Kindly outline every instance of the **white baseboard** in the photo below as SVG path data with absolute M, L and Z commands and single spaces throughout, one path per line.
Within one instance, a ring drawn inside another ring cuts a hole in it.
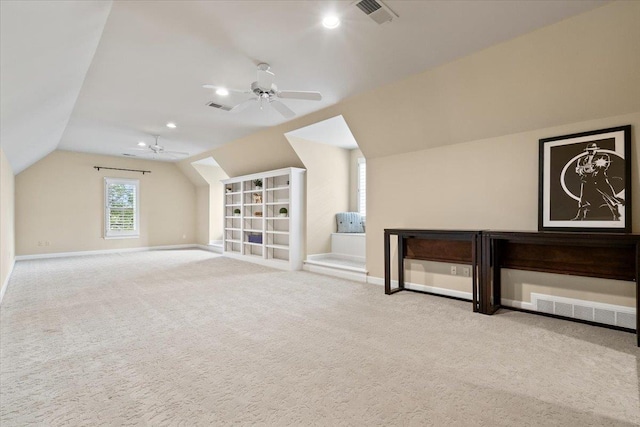
M 356 281 L 364 283 L 368 282 L 366 273 L 362 272 L 358 272 L 350 271 L 344 269 L 340 269 L 313 264 L 305 263 L 303 266 L 303 270 L 315 273 Z
M 535 311 L 535 306 L 531 302 L 527 302 L 502 298 L 501 299 L 500 304 L 509 307 L 513 307 L 518 308 Z
M 6 291 L 7 290 L 10 278 L 15 264 L 15 260 L 12 260 L 6 277 L 5 280 L 0 289 L 0 305 L 2 301 Z
M 198 245 L 200 244 L 196 245 L 195 246 L 203 250 L 219 254 L 222 254 L 223 252 L 222 248 L 221 246 L 213 245 Z
M 350 261 L 366 263 L 366 258 L 364 257 L 346 254 L 339 253 L 335 253 L 328 253 L 312 254 L 307 256 L 306 261 L 317 261 L 322 262 L 323 259 L 328 258 L 339 258 Z
M 432 286 L 405 282 L 405 289 L 409 289 L 428 292 L 440 295 L 464 299 L 472 301 L 472 293 L 470 292 L 460 291 L 451 289 Z M 366 282 L 378 285 L 384 285 L 384 278 L 369 276 Z M 391 283 L 392 287 L 398 287 L 398 280 L 392 280 Z
M 15 261 L 57 258 L 79 256 L 98 255 L 120 253 L 140 252 L 158 250 L 169 250 L 193 248 L 198 248 L 202 249 L 201 245 L 191 244 L 183 244 L 181 245 L 169 245 L 145 247 L 99 250 L 84 251 L 51 253 L 27 255 L 20 255 L 15 257 Z
M 307 265 L 317 267 L 321 267 L 327 269 L 340 270 L 357 274 L 361 274 L 365 276 L 369 273 L 365 269 L 343 265 L 333 263 L 329 261 L 325 262 L 326 261 L 311 259 L 308 258 L 304 261 L 304 265 Z
M 384 286 L 384 278 L 380 278 L 372 276 L 368 276 L 367 280 L 367 284 L 368 283 L 376 285 Z M 392 281 L 393 284 L 395 282 L 397 285 L 397 281 Z

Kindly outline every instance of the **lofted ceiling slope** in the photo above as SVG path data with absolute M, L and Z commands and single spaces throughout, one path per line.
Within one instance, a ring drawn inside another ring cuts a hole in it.
M 378 26 L 349 1 L 162 1 L 74 2 L 2 2 L 2 92 L 3 148 L 17 173 L 55 148 L 108 155 L 143 154 L 132 150 L 139 141 L 152 142 L 156 134 L 167 150 L 184 151 L 193 156 L 288 121 L 273 110 L 253 107 L 234 115 L 205 106 L 208 101 L 234 104 L 242 98 L 224 99 L 201 87 L 206 82 L 246 90 L 255 79 L 258 62 L 270 63 L 279 89 L 318 90 L 324 95 L 321 102 L 286 100 L 286 104 L 301 117 L 335 104 L 342 100 L 436 66 L 602 5 L 605 1 L 488 1 L 466 2 L 436 1 L 423 2 L 390 0 L 385 3 L 401 16 L 393 22 Z M 331 31 L 322 27 L 319 20 L 331 10 L 339 15 L 343 24 Z M 177 130 L 164 127 L 167 121 L 177 122 Z M 10 59 L 5 77 L 5 57 Z
M 73 110 L 77 98 L 97 47 L 111 7 L 111 1 L 89 2 L 20 1 L 3 1 L 0 5 L 0 144 L 16 174 L 57 148 Z

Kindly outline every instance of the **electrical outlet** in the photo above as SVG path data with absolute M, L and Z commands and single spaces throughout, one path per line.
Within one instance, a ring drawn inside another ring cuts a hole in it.
M 51 242 L 49 241 L 45 241 L 44 244 L 46 246 L 50 246 Z
M 455 266 L 451 266 L 451 275 L 457 275 L 457 267 Z
M 470 275 L 470 267 L 463 267 L 463 271 L 462 269 L 463 275 L 465 277 L 469 277 Z
M 37 245 L 39 246 L 43 246 L 43 242 L 42 241 L 38 241 Z

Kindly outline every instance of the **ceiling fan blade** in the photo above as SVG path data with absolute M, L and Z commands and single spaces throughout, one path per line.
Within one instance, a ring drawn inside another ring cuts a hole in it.
M 296 115 L 294 111 L 293 111 L 288 107 L 284 104 L 279 101 L 275 100 L 270 101 L 270 103 L 273 107 L 275 109 L 282 115 L 286 118 L 291 118 L 295 116 Z
M 189 156 L 189 153 L 185 152 L 173 151 L 163 151 L 160 153 L 176 156 Z
M 280 98 L 293 99 L 310 100 L 319 101 L 323 98 L 320 92 L 312 91 L 288 91 L 280 91 L 276 94 Z
M 252 97 L 231 108 L 230 112 L 235 113 L 242 111 L 248 107 L 249 106 L 255 103 L 257 98 Z
M 258 70 L 257 73 L 258 78 L 257 83 L 260 88 L 266 91 L 270 91 L 274 82 L 275 76 L 272 72 L 265 70 Z

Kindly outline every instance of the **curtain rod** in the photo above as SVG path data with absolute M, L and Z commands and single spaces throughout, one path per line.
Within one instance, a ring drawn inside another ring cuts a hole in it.
M 151 173 L 151 171 L 147 170 L 139 170 L 129 169 L 115 168 L 99 166 L 94 166 L 94 169 L 96 169 L 99 171 L 100 169 L 115 170 L 124 171 L 139 172 L 143 174 L 143 175 L 146 173 Z

